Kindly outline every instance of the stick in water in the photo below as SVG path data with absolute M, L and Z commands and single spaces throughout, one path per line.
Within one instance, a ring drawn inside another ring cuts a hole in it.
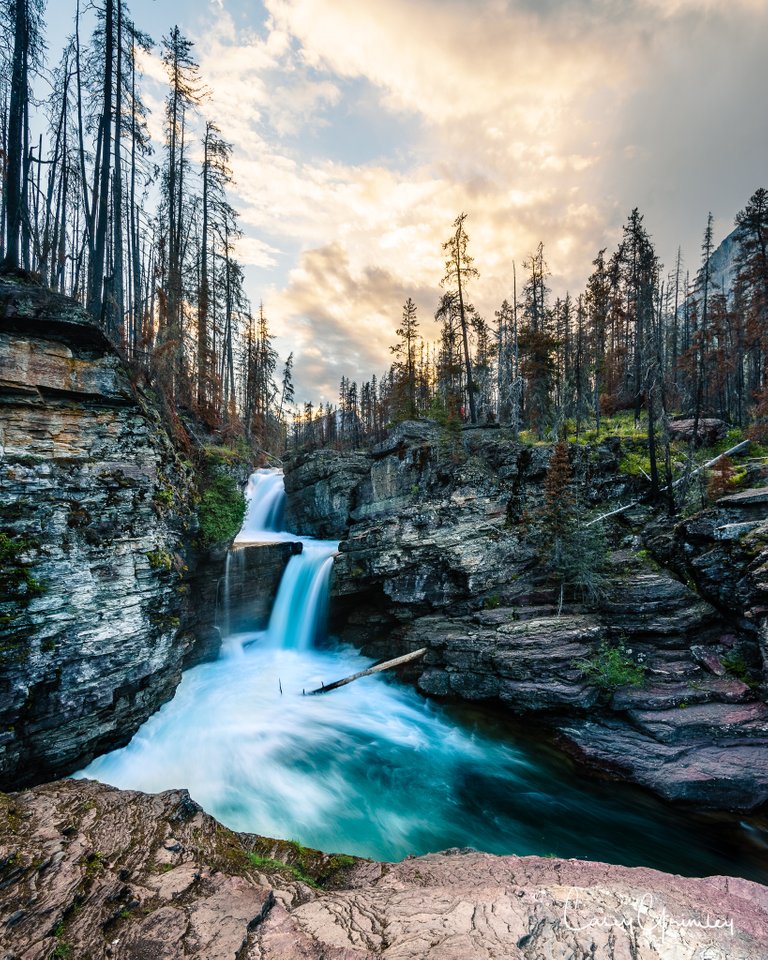
M 332 683 L 310 691 L 308 695 L 312 695 L 325 693 L 345 685 L 357 679 L 396 667 L 421 657 L 427 652 L 427 648 L 423 648 L 418 650 L 394 659 L 379 664 Z

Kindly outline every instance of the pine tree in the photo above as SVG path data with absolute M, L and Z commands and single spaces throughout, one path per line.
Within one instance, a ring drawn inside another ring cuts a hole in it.
M 559 609 L 561 609 L 567 590 L 572 591 L 577 597 L 593 601 L 601 596 L 605 583 L 603 572 L 606 560 L 605 541 L 598 526 L 586 526 L 572 484 L 572 474 L 568 446 L 562 439 L 554 446 L 545 480 L 543 502 L 537 520 L 536 537 L 546 573 L 559 585 Z
M 389 349 L 398 358 L 396 362 L 398 377 L 398 392 L 399 396 L 395 413 L 396 419 L 415 419 L 418 415 L 416 396 L 416 376 L 418 328 L 417 307 L 409 297 L 403 307 L 401 326 L 395 331 L 399 342 Z
M 745 207 L 736 217 L 737 262 L 736 297 L 744 315 L 744 336 L 747 359 L 746 386 L 748 393 L 754 398 L 768 387 L 765 361 L 768 354 L 768 190 L 760 187 L 752 196 Z
M 480 275 L 473 265 L 473 258 L 467 253 L 468 237 L 464 228 L 464 223 L 468 215 L 462 212 L 454 222 L 455 233 L 443 245 L 443 250 L 446 255 L 445 266 L 445 275 L 441 284 L 455 285 L 457 293 L 467 391 L 469 403 L 470 419 L 473 424 L 477 424 L 477 414 L 469 344 L 469 334 L 467 317 L 465 309 L 464 294 L 467 283 Z

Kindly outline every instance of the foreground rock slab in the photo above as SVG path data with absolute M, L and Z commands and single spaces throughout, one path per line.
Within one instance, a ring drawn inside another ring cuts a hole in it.
M 5 960 L 47 960 L 51 958 L 121 958 L 125 960 L 160 960 L 190 957 L 237 960 L 493 960 L 763 960 L 768 954 L 768 888 L 742 879 L 719 877 L 692 880 L 647 869 L 532 857 L 498 857 L 471 851 L 450 851 L 388 864 L 308 853 L 293 845 L 228 831 L 200 809 L 183 790 L 153 796 L 117 790 L 89 781 L 60 781 L 0 799 L 0 956 Z

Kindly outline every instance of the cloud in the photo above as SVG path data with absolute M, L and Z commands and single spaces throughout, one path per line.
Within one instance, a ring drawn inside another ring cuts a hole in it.
M 759 92 L 768 84 L 768 62 L 762 51 L 768 5 L 760 0 L 737 0 L 726 9 L 710 0 L 353 0 L 266 0 L 267 22 L 245 26 L 225 11 L 198 42 L 202 71 L 213 93 L 209 109 L 235 148 L 236 202 L 246 234 L 242 256 L 261 269 L 264 304 L 285 348 L 295 350 L 299 394 L 333 396 L 341 373 L 359 379 L 385 367 L 403 299 L 411 294 L 428 317 L 436 304 L 442 270 L 441 246 L 457 213 L 466 209 L 473 253 L 481 275 L 471 295 L 487 319 L 511 289 L 513 268 L 543 239 L 556 293 L 579 293 L 598 248 L 615 243 L 628 210 L 638 204 L 668 261 L 679 243 L 694 252 L 708 208 L 725 224 L 759 184 L 768 141 Z M 351 159 L 368 139 L 387 145 L 372 158 Z

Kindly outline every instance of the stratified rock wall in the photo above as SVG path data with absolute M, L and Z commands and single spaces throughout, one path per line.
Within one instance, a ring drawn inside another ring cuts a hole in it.
M 217 582 L 224 574 L 224 551 L 209 557 L 184 549 L 191 542 L 193 465 L 181 459 L 150 402 L 135 391 L 120 360 L 101 332 L 74 302 L 39 289 L 0 281 L 0 546 L 4 552 L 0 602 L 0 783 L 9 786 L 37 782 L 74 771 L 102 751 L 126 743 L 141 723 L 174 693 L 185 660 L 214 655 L 220 639 L 216 624 Z

